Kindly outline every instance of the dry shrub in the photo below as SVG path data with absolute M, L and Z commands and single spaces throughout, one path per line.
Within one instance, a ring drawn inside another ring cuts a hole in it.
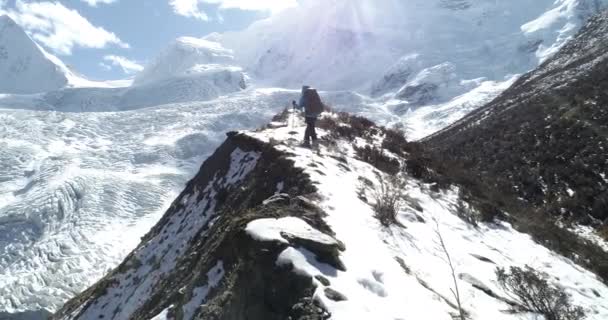
M 496 273 L 497 279 L 500 285 L 515 298 L 521 303 L 513 308 L 515 312 L 531 312 L 538 313 L 544 316 L 546 320 L 580 320 L 585 318 L 585 313 L 583 308 L 578 306 L 573 306 L 568 295 L 562 288 L 549 284 L 545 275 L 538 272 L 527 265 L 524 269 L 517 267 L 511 267 L 508 273 L 504 268 L 497 268 Z
M 385 135 L 384 139 L 382 143 L 382 148 L 387 150 L 395 154 L 400 156 L 404 156 L 408 149 L 409 145 L 405 137 L 405 133 L 399 130 L 385 129 L 384 131 Z
M 386 227 L 397 224 L 400 225 L 397 219 L 398 207 L 400 201 L 405 195 L 405 184 L 402 179 L 396 176 L 390 176 L 386 177 L 381 177 L 379 185 L 375 190 L 373 196 L 375 201 L 373 207 L 377 217 L 382 225 Z
M 400 164 L 398 160 L 391 157 L 383 152 L 383 149 L 380 149 L 367 145 L 364 147 L 353 146 L 356 153 L 360 160 L 366 162 L 370 164 L 379 170 L 389 174 L 394 175 L 400 172 Z

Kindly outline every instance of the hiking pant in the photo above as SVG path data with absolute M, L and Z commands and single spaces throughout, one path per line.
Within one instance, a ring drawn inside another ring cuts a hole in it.
M 305 131 L 304 142 L 308 142 L 312 138 L 313 143 L 317 140 L 317 136 L 315 128 L 316 121 L 316 117 L 306 117 L 305 119 L 307 126 Z

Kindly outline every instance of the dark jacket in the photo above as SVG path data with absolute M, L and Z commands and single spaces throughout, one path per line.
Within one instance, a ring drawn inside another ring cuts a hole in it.
M 305 93 L 306 89 L 307 90 L 311 88 L 308 86 L 303 86 L 299 102 L 296 106 L 299 110 L 304 110 L 305 112 L 305 117 L 310 118 L 317 118 L 319 115 L 319 113 L 315 113 L 309 110 L 308 105 L 308 104 Z

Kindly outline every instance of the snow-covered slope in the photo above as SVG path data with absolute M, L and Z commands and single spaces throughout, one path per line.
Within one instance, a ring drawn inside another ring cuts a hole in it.
M 31 94 L 52 91 L 67 87 L 78 88 L 104 88 L 125 87 L 130 85 L 130 81 L 91 81 L 72 70 L 57 57 L 47 52 L 33 41 L 19 25 L 6 15 L 0 15 L 0 76 L 0 94 Z
M 123 103 L 129 104 L 129 101 L 137 100 L 142 105 L 147 105 L 172 102 L 178 102 L 198 100 L 205 100 L 241 90 L 247 88 L 246 77 L 241 67 L 237 66 L 231 51 L 222 47 L 219 43 L 191 37 L 182 37 L 177 39 L 164 50 L 155 61 L 148 65 L 134 80 L 133 86 L 123 98 Z M 141 97 L 148 101 L 142 101 Z
M 32 93 L 48 91 L 60 88 L 64 86 L 68 83 L 68 79 L 62 69 L 49 59 L 42 49 L 33 42 L 29 37 L 12 19 L 5 15 L 0 15 L 0 93 Z
M 149 319 L 163 313 L 165 319 L 391 319 L 425 319 L 450 320 L 457 312 L 450 267 L 439 241 L 444 241 L 454 268 L 463 308 L 471 319 L 536 319 L 536 314 L 507 312 L 517 299 L 498 285 L 495 272 L 498 267 L 529 266 L 548 275 L 549 283 L 563 287 L 575 304 L 584 307 L 590 320 L 608 318 L 607 287 L 593 274 L 538 244 L 527 235 L 517 232 L 506 222 L 480 223 L 476 228 L 457 216 L 460 209 L 458 190 L 437 191 L 412 177 L 404 176 L 407 197 L 398 202 L 397 223 L 385 228 L 374 215 L 375 195 L 389 178 L 388 174 L 361 160 L 361 151 L 367 147 L 378 147 L 390 137 L 383 129 L 331 115 L 324 123 L 330 127 L 333 120 L 343 131 L 320 131 L 323 142 L 317 151 L 298 147 L 297 133 L 304 131 L 303 119 L 286 112 L 263 131 L 233 133 L 206 163 L 157 224 L 123 263 L 100 282 L 71 301 L 55 315 L 56 319 Z M 404 154 L 384 150 L 385 154 L 401 164 Z
M 210 36 L 233 50 L 238 60 L 261 82 L 283 87 L 298 87 L 305 83 L 324 89 L 357 89 L 365 93 L 370 89 L 373 95 L 392 94 L 403 100 L 413 100 L 413 106 L 427 105 L 447 101 L 479 86 L 482 81 L 505 81 L 513 75 L 527 72 L 560 48 L 580 27 L 590 15 L 605 7 L 608 0 L 539 0 L 531 2 L 527 0 L 499 1 L 490 0 L 476 1 L 448 0 L 439 1 L 417 0 L 402 1 L 398 0 L 377 1 L 371 0 L 332 0 L 328 1 L 305 1 L 300 6 L 285 11 L 266 20 L 255 23 L 245 31 Z

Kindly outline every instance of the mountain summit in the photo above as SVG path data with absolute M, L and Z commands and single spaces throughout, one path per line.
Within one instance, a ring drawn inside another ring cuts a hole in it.
M 68 84 L 68 78 L 63 69 L 51 60 L 46 52 L 35 43 L 32 40 L 21 27 L 16 24 L 10 17 L 4 15 L 0 17 L 0 73 L 2 76 L 0 79 L 0 93 L 15 93 L 24 94 L 44 92 L 61 88 Z

